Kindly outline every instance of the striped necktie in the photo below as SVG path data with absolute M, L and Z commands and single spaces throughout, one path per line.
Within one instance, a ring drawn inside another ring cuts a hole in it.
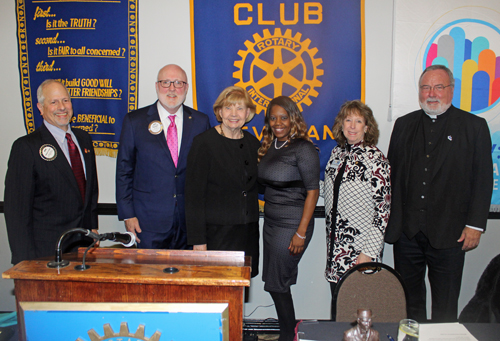
M 71 163 L 71 167 L 75 176 L 83 201 L 85 201 L 85 190 L 86 182 L 85 175 L 81 158 L 79 151 L 70 134 L 66 132 L 66 136 Z

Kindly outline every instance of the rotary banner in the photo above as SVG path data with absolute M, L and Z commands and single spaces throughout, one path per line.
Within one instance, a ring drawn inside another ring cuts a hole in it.
M 17 27 L 19 52 L 19 65 L 25 125 L 29 134 L 42 124 L 42 118 L 35 107 L 37 102 L 36 89 L 46 79 L 57 79 L 66 86 L 72 99 L 74 114 L 71 126 L 87 131 L 93 138 L 96 155 L 104 155 L 116 157 L 123 115 L 137 107 L 138 52 L 137 28 L 138 0 L 115 0 L 103 1 L 81 0 L 56 0 L 52 1 L 16 0 Z
M 486 119 L 492 138 L 492 154 L 494 169 L 494 185 L 490 212 L 500 212 L 499 168 L 500 164 L 500 3 L 496 0 L 443 0 L 438 2 L 429 0 L 422 1 L 399 0 L 395 1 L 395 34 L 393 74 L 392 115 L 393 120 L 418 108 L 418 81 L 421 73 L 428 65 L 439 64 L 449 67 L 455 77 L 455 86 L 452 104 L 457 107 Z
M 261 141 L 265 112 L 270 101 L 277 96 L 286 95 L 293 99 L 301 110 L 309 128 L 309 134 L 313 142 L 319 147 L 321 166 L 323 171 L 335 143 L 331 130 L 340 107 L 346 100 L 363 99 L 363 18 L 364 2 L 335 0 L 311 2 L 297 1 L 254 1 L 238 2 L 227 0 L 209 1 L 191 0 L 194 105 L 199 110 L 209 115 L 212 126 L 218 124 L 211 108 L 221 91 L 228 86 L 236 85 L 245 89 L 257 106 L 256 116 L 245 127 Z

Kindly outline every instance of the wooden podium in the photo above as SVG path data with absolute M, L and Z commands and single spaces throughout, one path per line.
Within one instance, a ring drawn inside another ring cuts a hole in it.
M 62 258 L 71 262 L 66 268 L 52 269 L 47 267 L 47 262 L 54 258 L 47 258 L 21 262 L 2 274 L 3 278 L 14 279 L 20 334 L 21 339 L 25 340 L 23 333 L 24 325 L 20 311 L 19 302 L 137 302 L 188 303 L 229 303 L 229 330 L 230 340 L 242 340 L 243 310 L 244 287 L 250 286 L 250 257 L 245 257 L 243 252 L 159 250 L 111 248 L 96 248 L 87 253 L 86 262 L 91 268 L 84 271 L 73 269 L 77 265 L 81 265 L 84 249 L 80 249 L 78 253 L 66 254 Z M 164 268 L 172 267 L 180 271 L 174 273 L 165 273 Z

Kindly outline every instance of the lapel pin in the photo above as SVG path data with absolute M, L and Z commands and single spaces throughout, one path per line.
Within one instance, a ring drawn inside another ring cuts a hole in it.
M 450 141 L 452 141 L 452 137 L 450 134 L 448 137 L 449 142 Z
M 55 147 L 49 144 L 45 144 L 41 146 L 39 150 L 39 154 L 43 160 L 48 161 L 53 161 L 57 156 L 57 151 Z
M 84 148 L 84 153 L 86 153 L 86 154 L 90 152 L 90 150 L 86 148 Z
M 192 119 L 192 116 L 187 117 L 190 119 Z
M 151 134 L 156 135 L 160 134 L 163 130 L 163 126 L 161 122 L 156 120 L 154 121 L 153 121 L 149 124 L 148 129 Z

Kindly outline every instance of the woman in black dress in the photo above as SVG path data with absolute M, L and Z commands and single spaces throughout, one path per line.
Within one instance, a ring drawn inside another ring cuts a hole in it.
M 250 121 L 255 113 L 255 106 L 246 91 L 239 87 L 232 86 L 223 90 L 213 106 L 214 112 L 220 124 L 195 137 L 188 156 L 186 175 L 185 202 L 187 237 L 188 244 L 193 245 L 194 250 L 210 250 L 245 251 L 246 256 L 252 256 L 252 278 L 258 274 L 259 252 L 259 223 L 257 177 L 257 152 L 261 144 L 253 135 L 241 129 L 245 123 Z
M 287 96 L 281 96 L 272 100 L 267 108 L 262 146 L 259 150 L 259 182 L 265 186 L 264 248 L 263 279 L 265 283 L 264 289 L 270 293 L 275 304 L 280 327 L 280 341 L 293 340 L 296 322 L 290 286 L 296 283 L 299 262 L 312 236 L 314 225 L 313 215 L 319 194 L 320 163 L 317 150 L 309 138 L 307 126 L 296 104 Z

